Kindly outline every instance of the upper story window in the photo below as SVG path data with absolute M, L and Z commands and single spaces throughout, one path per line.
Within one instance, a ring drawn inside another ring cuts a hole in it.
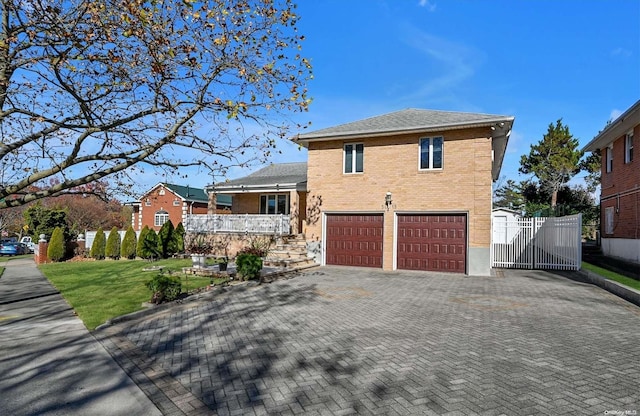
M 634 136 L 633 134 L 633 130 L 632 130 L 626 134 L 625 141 L 625 163 L 631 163 L 633 160 L 633 140 Z
M 151 201 L 147 198 L 145 201 L 145 206 L 151 206 Z
M 169 216 L 168 212 L 162 210 L 155 213 L 154 224 L 156 226 L 161 226 L 165 223 L 169 221 Z
M 421 138 L 419 152 L 420 150 L 419 169 L 424 170 L 443 169 L 443 146 L 444 142 L 443 137 L 434 137 L 432 138 Z
M 174 200 L 173 202 L 173 206 L 180 206 L 181 204 L 180 200 Z
M 605 169 L 606 167 L 606 172 L 608 173 L 612 172 L 613 168 L 613 145 L 609 145 L 606 149 L 606 164 Z
M 363 173 L 363 155 L 364 145 L 361 143 L 351 143 L 344 145 L 344 173 Z
M 271 195 L 261 195 L 260 202 L 260 214 L 289 214 L 289 194 L 273 194 Z

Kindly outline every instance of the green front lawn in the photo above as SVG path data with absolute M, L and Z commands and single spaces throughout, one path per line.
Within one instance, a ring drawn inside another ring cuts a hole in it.
M 144 268 L 162 266 L 165 273 L 170 271 L 182 279 L 182 292 L 186 292 L 212 284 L 210 278 L 182 274 L 182 267 L 191 267 L 191 259 L 167 259 L 150 263 L 142 260 L 111 260 L 55 263 L 40 265 L 40 269 L 71 305 L 90 331 L 99 325 L 114 317 L 134 312 L 143 308 L 142 303 L 150 300 L 152 292 L 144 285 L 159 271 L 143 271 Z M 222 283 L 216 280 L 216 284 Z
M 603 277 L 617 282 L 633 289 L 640 290 L 640 281 L 627 277 L 611 271 L 588 263 L 582 262 L 582 268 L 597 274 Z

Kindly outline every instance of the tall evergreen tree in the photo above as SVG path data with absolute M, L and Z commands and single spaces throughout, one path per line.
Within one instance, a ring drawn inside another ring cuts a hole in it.
M 105 253 L 106 257 L 113 259 L 118 259 L 120 256 L 121 248 L 121 244 L 120 235 L 117 227 L 113 226 L 109 234 L 106 242 L 106 246 Z
M 158 235 L 153 229 L 149 229 L 144 238 L 141 237 L 142 244 L 141 257 L 145 259 L 152 260 L 156 259 L 160 257 L 160 251 L 158 248 L 159 244 L 159 240 Z
M 158 234 L 158 248 L 160 252 L 160 256 L 163 258 L 167 258 L 176 252 L 175 248 L 174 239 L 173 235 L 175 230 L 171 221 L 169 220 L 163 224 Z
M 90 252 L 90 257 L 95 258 L 93 259 L 101 260 L 105 258 L 106 244 L 106 237 L 101 226 L 97 231 L 92 244 Z
M 181 221 L 176 227 L 174 231 L 174 236 L 176 251 L 176 253 L 183 253 L 185 250 L 184 238 L 186 233 L 183 225 Z
M 66 247 L 63 229 L 57 226 L 53 231 L 49 243 L 47 250 L 47 254 L 48 258 L 56 262 L 63 260 L 66 251 Z
M 551 192 L 551 208 L 556 208 L 558 192 L 580 169 L 579 163 L 583 153 L 578 148 L 580 142 L 569 132 L 569 127 L 563 124 L 561 118 L 554 124 L 550 122 L 547 132 L 537 144 L 531 145 L 530 154 L 521 156 L 521 163 L 520 172 L 526 174 L 533 174 L 538 180 L 542 189 Z
M 141 231 L 137 241 L 136 252 L 137 257 L 144 258 L 143 254 L 144 247 L 144 243 L 146 236 L 149 232 L 150 231 L 149 227 L 145 225 Z
M 134 259 L 136 256 L 137 241 L 136 234 L 131 225 L 130 224 L 123 238 L 121 248 L 121 257 L 128 259 Z

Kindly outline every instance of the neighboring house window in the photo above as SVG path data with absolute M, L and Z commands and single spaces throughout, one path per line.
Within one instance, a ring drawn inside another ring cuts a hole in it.
M 180 206 L 180 201 L 178 200 L 174 200 L 173 202 L 173 206 Z
M 148 199 L 146 199 L 145 204 L 145 206 L 151 206 L 151 201 Z
M 344 144 L 344 173 L 363 173 L 363 151 L 364 145 L 360 143 L 358 144 Z
M 631 163 L 633 160 L 633 131 L 631 131 L 626 135 L 625 144 L 625 163 Z
M 614 230 L 614 207 L 609 207 L 605 208 L 605 234 L 613 234 Z
M 612 172 L 613 164 L 613 147 L 611 144 L 606 150 L 606 171 L 607 173 Z
M 436 137 L 432 138 L 420 138 L 420 164 L 419 168 L 422 170 L 437 169 L 442 169 L 443 165 L 443 143 L 444 141 L 442 137 Z
M 159 211 L 155 213 L 154 225 L 157 226 L 161 226 L 168 221 L 169 221 L 169 216 L 168 212 L 164 211 Z
M 289 207 L 288 194 L 276 194 L 274 195 L 262 195 L 260 201 L 260 214 L 289 214 Z

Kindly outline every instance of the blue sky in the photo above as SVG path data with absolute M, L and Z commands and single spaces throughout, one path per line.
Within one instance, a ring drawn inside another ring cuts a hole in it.
M 561 118 L 583 147 L 605 126 L 608 120 L 620 114 L 640 98 L 640 0 L 490 0 L 486 1 L 428 0 L 301 0 L 298 6 L 299 32 L 306 36 L 302 53 L 312 61 L 314 78 L 308 86 L 313 100 L 308 113 L 298 120 L 312 121 L 311 131 L 407 108 L 414 108 L 512 115 L 516 118 L 501 173 L 507 179 L 523 180 L 527 177 L 518 174 L 520 155 L 528 153 L 530 145 L 539 141 L 550 124 Z M 278 145 L 283 154 L 273 156 L 272 162 L 306 161 L 306 152 L 295 145 L 284 141 Z M 193 179 L 192 186 L 203 187 L 208 184 L 207 175 Z M 230 177 L 243 176 L 258 168 L 231 172 Z

